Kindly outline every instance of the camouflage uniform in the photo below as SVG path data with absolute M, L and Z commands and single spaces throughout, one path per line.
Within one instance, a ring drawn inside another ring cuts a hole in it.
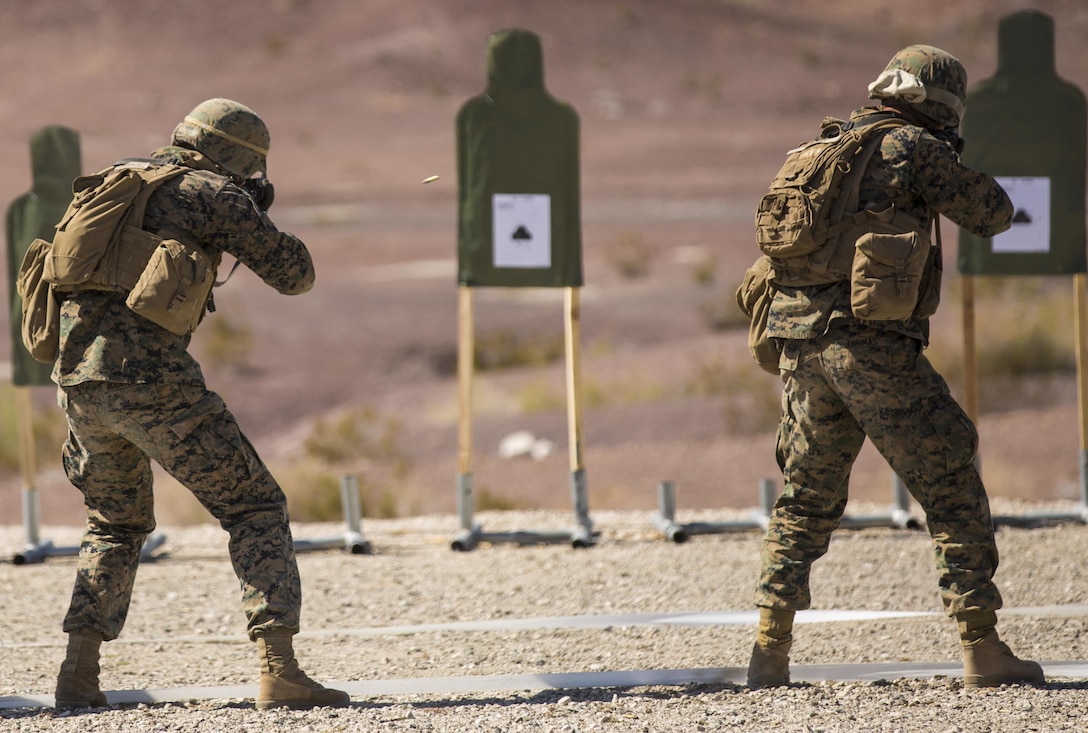
M 187 351 L 191 336 L 178 336 L 133 313 L 125 304 L 125 294 L 98 290 L 70 293 L 62 303 L 60 352 L 53 374 L 71 429 L 63 451 L 64 467 L 71 482 L 83 493 L 88 515 L 74 591 L 64 625 L 66 633 L 99 633 L 106 641 L 117 637 L 124 625 L 141 547 L 154 526 L 151 461 L 158 463 L 198 498 L 230 535 L 229 553 L 241 584 L 250 637 L 268 630 L 298 631 L 301 593 L 285 496 L 219 396 L 205 388 L 201 367 Z M 279 231 L 249 193 L 197 151 L 169 146 L 152 155 L 192 169 L 166 183 L 152 195 L 145 213 L 144 228 L 150 231 L 169 230 L 182 240 L 198 242 L 209 251 L 231 254 L 279 292 L 298 295 L 314 285 L 314 267 L 305 245 L 293 235 Z
M 992 579 L 999 561 L 986 494 L 974 462 L 978 440 L 976 428 L 950 394 L 947 385 L 921 352 L 928 341 L 928 320 L 863 321 L 852 316 L 848 281 L 821 286 L 782 289 L 770 305 L 769 334 L 782 340 L 783 413 L 777 437 L 777 458 L 785 480 L 785 491 L 775 504 L 763 543 L 756 605 L 767 609 L 800 610 L 810 606 L 809 580 L 811 564 L 825 553 L 847 503 L 847 485 L 851 468 L 867 435 L 925 511 L 935 550 L 942 601 L 950 616 L 965 611 L 990 611 L 1001 607 L 1001 597 Z M 886 133 L 862 180 L 859 204 L 875 211 L 893 203 L 928 226 L 938 213 L 978 236 L 989 237 L 1010 227 L 1012 202 L 993 178 L 964 166 L 955 148 L 955 136 L 931 131 L 941 126 L 908 124 Z M 889 110 L 870 107 L 853 112 L 852 121 Z M 930 266 L 940 270 L 940 252 Z
M 1017 658 L 995 630 L 1001 597 L 993 581 L 999 558 L 986 494 L 974 462 L 978 441 L 977 431 L 922 352 L 928 340 L 928 317 L 935 312 L 939 298 L 941 252 L 917 241 L 940 213 L 977 236 L 989 237 L 1011 226 L 1012 202 L 993 178 L 965 167 L 960 158 L 958 129 L 966 101 L 966 70 L 956 58 L 934 46 L 911 45 L 898 52 L 869 88 L 870 98 L 884 100 L 882 109 L 864 108 L 851 114 L 852 123 L 865 124 L 878 114 L 895 114 L 905 122 L 878 137 L 874 155 L 860 172 L 859 208 L 871 213 L 849 219 L 863 231 L 832 240 L 807 269 L 814 270 L 843 253 L 856 269 L 841 282 L 776 290 L 768 311 L 768 332 L 782 347 L 779 364 L 784 385 L 776 454 L 787 486 L 774 506 L 762 544 L 760 581 L 756 593 L 759 621 L 747 673 L 749 688 L 781 687 L 790 684 L 789 662 L 796 611 L 810 607 L 810 565 L 825 553 L 846 507 L 850 470 L 868 436 L 923 508 L 934 544 L 942 603 L 957 625 L 963 657 L 964 689 L 996 687 L 1006 684 L 1046 684 L 1040 664 Z M 882 256 L 897 259 L 894 270 L 867 269 L 874 259 L 867 248 L 878 240 L 889 249 Z M 911 291 L 908 278 L 921 274 L 915 302 L 895 302 Z M 908 263 L 914 254 L 927 254 L 919 273 Z M 856 318 L 858 314 L 887 314 L 889 320 Z M 881 294 L 874 286 L 888 285 L 892 276 L 896 286 Z

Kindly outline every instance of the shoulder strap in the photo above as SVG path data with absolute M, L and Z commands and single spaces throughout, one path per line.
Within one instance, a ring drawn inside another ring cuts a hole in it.
M 161 184 L 170 179 L 191 170 L 187 167 L 165 162 L 161 160 L 138 158 L 130 158 L 118 162 L 114 165 L 123 165 L 136 168 L 146 185 L 133 201 L 131 217 L 125 226 L 141 230 L 147 202 L 151 195 Z M 223 286 L 231 277 L 240 263 L 236 260 L 224 280 L 214 282 L 215 287 Z
M 906 120 L 896 117 L 887 117 L 860 127 L 853 128 L 863 133 L 865 140 L 863 145 L 849 162 L 849 170 L 841 183 L 839 193 L 833 205 L 830 220 L 833 224 L 828 228 L 828 238 L 836 236 L 853 226 L 857 213 L 861 179 L 865 172 L 872 157 L 882 141 L 884 133 L 894 128 L 909 124 Z M 846 216 L 847 211 L 852 212 L 853 216 Z
M 161 184 L 190 170 L 182 166 L 146 159 L 125 159 L 114 166 L 130 168 L 143 180 L 144 184 L 131 202 L 116 237 L 103 256 L 105 267 L 96 273 L 99 281 L 111 286 L 118 286 L 127 292 L 133 288 L 144 270 L 152 252 L 158 247 L 163 238 L 170 235 L 165 232 L 150 232 L 143 229 L 144 215 L 149 198 Z
M 129 159 L 122 162 L 122 166 L 134 169 L 146 184 L 133 200 L 129 219 L 126 224 L 142 230 L 144 214 L 148 200 L 152 194 L 161 184 L 190 170 L 185 167 L 150 159 Z

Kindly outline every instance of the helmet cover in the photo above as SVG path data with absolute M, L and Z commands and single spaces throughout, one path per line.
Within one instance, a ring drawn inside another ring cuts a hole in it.
M 267 172 L 267 160 L 270 138 L 266 125 L 257 114 L 243 104 L 227 99 L 215 98 L 202 102 L 193 109 L 175 129 L 172 136 L 173 144 L 191 148 L 201 153 L 231 175 L 245 179 L 259 172 Z
M 958 127 L 965 111 L 967 79 L 966 70 L 960 61 L 950 54 L 936 47 L 925 45 L 911 45 L 896 53 L 878 78 L 869 85 L 869 98 L 899 100 L 935 126 L 953 128 Z

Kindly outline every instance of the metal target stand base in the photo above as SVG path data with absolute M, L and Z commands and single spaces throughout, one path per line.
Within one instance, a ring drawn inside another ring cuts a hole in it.
M 721 534 L 755 529 L 765 531 L 778 493 L 777 482 L 773 479 L 763 479 L 760 484 L 760 508 L 751 510 L 749 519 L 724 522 L 693 522 L 680 524 L 675 521 L 675 487 L 672 481 L 661 481 L 658 486 L 658 510 L 652 517 L 652 524 L 664 535 L 665 539 L 679 544 L 696 535 Z M 903 529 L 921 529 L 922 523 L 910 514 L 910 496 L 904 484 L 897 475 L 893 477 L 893 503 L 885 514 L 861 515 L 844 515 L 840 521 L 839 528 L 858 529 L 880 527 L 887 527 Z
M 675 522 L 675 484 L 671 481 L 661 481 L 658 486 L 658 511 L 652 516 L 652 523 L 668 540 L 679 544 L 687 542 L 690 537 L 697 535 L 720 534 L 756 529 L 765 530 L 768 523 L 768 518 L 775 499 L 775 481 L 765 478 L 760 484 L 761 508 L 751 510 L 750 519 L 724 522 L 692 522 L 680 524 Z
M 574 550 L 593 546 L 599 534 L 595 532 L 589 515 L 587 483 L 583 457 L 580 346 L 580 290 L 575 287 L 566 287 L 564 300 L 567 408 L 570 467 L 570 487 L 576 526 L 571 530 L 533 530 L 506 532 L 486 532 L 474 520 L 474 496 L 471 466 L 472 440 L 472 388 L 475 349 L 472 295 L 472 288 L 463 284 L 459 288 L 458 319 L 458 361 L 459 403 L 457 501 L 461 532 L 450 544 L 453 551 L 471 551 L 482 543 L 496 544 L 507 543 L 522 545 L 569 543 Z
M 341 487 L 342 510 L 346 528 L 343 534 L 323 538 L 294 540 L 294 550 L 298 552 L 331 549 L 339 547 L 353 554 L 364 555 L 373 553 L 371 543 L 363 538 L 361 531 L 361 508 L 357 477 L 353 475 L 342 476 Z
M 451 549 L 462 552 L 474 550 L 480 543 L 509 543 L 523 546 L 545 544 L 560 544 L 569 543 L 573 549 L 585 549 L 595 544 L 598 533 L 594 532 L 588 510 L 584 469 L 571 474 L 572 499 L 575 509 L 575 528 L 569 531 L 557 530 L 528 530 L 504 532 L 486 532 L 473 519 L 473 503 L 472 474 L 463 474 L 458 476 L 458 506 L 462 533 L 451 542 Z
M 924 528 L 922 523 L 910 513 L 910 495 L 901 479 L 893 473 L 893 503 L 888 508 L 888 513 L 871 515 L 844 515 L 840 521 L 840 528 L 858 529 L 878 527 L 883 527 L 915 530 Z
M 81 546 L 57 546 L 50 540 L 40 540 L 40 529 L 39 498 L 36 488 L 24 488 L 22 493 L 23 515 L 23 523 L 26 540 L 25 548 L 12 556 L 12 563 L 18 566 L 44 563 L 46 559 L 53 557 L 78 556 Z M 157 559 L 155 553 L 166 541 L 166 535 L 161 532 L 153 532 L 145 540 L 140 553 L 140 561 L 145 562 Z

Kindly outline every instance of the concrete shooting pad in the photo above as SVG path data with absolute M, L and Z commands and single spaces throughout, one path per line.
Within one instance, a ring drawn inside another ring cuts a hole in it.
M 418 678 L 351 681 L 327 680 L 327 684 L 349 693 L 356 702 L 387 695 L 428 695 L 569 689 L 728 684 L 745 685 L 747 669 L 739 667 L 662 669 Z M 602 628 L 610 626 L 694 625 L 756 625 L 759 616 L 755 610 L 664 614 L 632 614 L 497 620 L 302 632 L 298 637 L 346 636 L 367 637 L 441 631 L 496 631 L 559 628 Z M 919 662 L 801 665 L 791 666 L 791 679 L 795 684 L 825 681 L 875 681 L 907 678 L 962 677 L 962 665 L 957 661 L 943 662 Z M 257 684 L 226 686 L 104 691 L 110 704 L 170 703 L 204 699 L 253 699 L 257 694 Z M 938 615 L 934 612 L 858 611 L 815 610 L 799 612 L 796 621 L 800 624 L 903 618 Z M 1088 660 L 1041 662 L 1047 678 L 1088 679 Z M 1002 610 L 1002 615 L 1088 615 L 1088 605 L 1079 604 Z M 52 694 L 0 696 L 0 709 L 53 707 Z M 192 637 L 192 642 L 237 641 L 238 639 Z M 151 643 L 146 639 L 118 640 L 112 643 Z M 40 646 L 6 644 L 5 648 Z M 175 642 L 189 639 L 173 638 Z

